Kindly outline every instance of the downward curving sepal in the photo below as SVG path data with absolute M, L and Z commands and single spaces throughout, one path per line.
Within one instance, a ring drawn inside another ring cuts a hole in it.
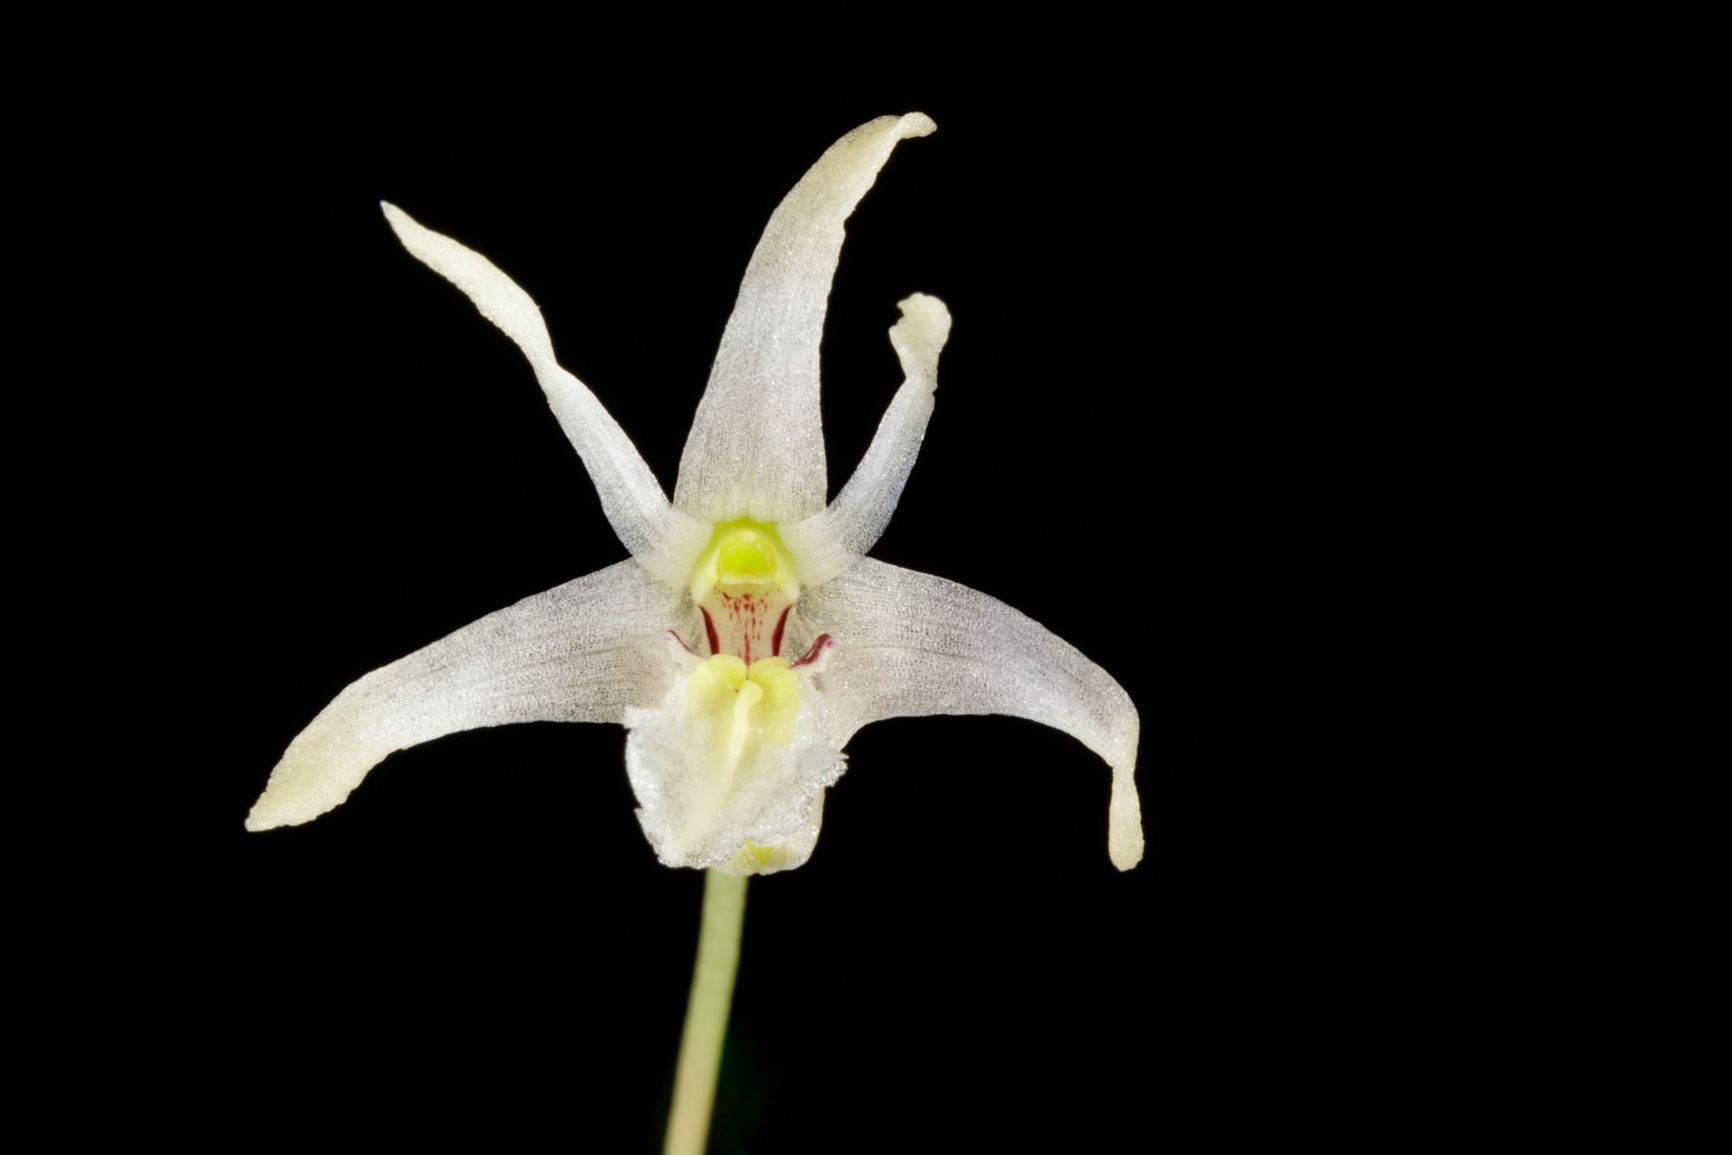
M 507 723 L 539 721 L 623 722 L 629 707 L 653 703 L 664 695 L 667 671 L 662 658 L 668 626 L 681 618 L 676 595 L 649 577 L 635 562 L 626 561 L 518 602 L 359 679 L 344 690 L 291 742 L 246 821 L 249 831 L 308 822 L 341 804 L 375 766 L 390 753 L 458 731 Z
M 798 607 L 805 629 L 831 633 L 836 644 L 824 682 L 835 732 L 842 741 L 865 724 L 893 717 L 942 714 L 1005 714 L 1029 719 L 1068 732 L 1108 762 L 1113 770 L 1108 837 L 1110 859 L 1122 871 L 1135 866 L 1143 854 L 1143 835 L 1134 772 L 1139 733 L 1138 713 L 1126 693 L 1110 675 L 1040 624 L 992 597 L 954 582 L 864 558 L 840 576 L 805 593 Z
M 899 140 L 933 133 L 935 124 L 918 112 L 900 117 L 881 117 L 854 130 L 833 144 L 778 206 L 752 256 L 682 456 L 674 504 L 702 521 L 744 517 L 787 525 L 824 508 L 827 482 L 819 399 L 819 350 L 830 288 L 845 235 L 844 224 Z

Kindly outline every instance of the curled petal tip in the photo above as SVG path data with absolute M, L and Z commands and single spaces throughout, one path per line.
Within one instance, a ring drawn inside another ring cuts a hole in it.
M 942 300 L 930 294 L 916 291 L 897 303 L 899 307 L 906 314 L 911 307 L 922 308 L 936 306 L 937 310 L 948 317 L 948 311 Z
M 922 137 L 931 134 L 937 130 L 937 125 L 930 117 L 923 113 L 917 112 L 911 112 L 900 118 L 899 129 L 899 134 L 904 138 Z
M 905 320 L 933 327 L 947 336 L 951 322 L 951 317 L 945 304 L 940 298 L 924 293 L 916 292 L 898 302 L 898 307 Z
M 916 293 L 898 302 L 901 317 L 890 330 L 890 339 L 908 376 L 917 375 L 927 381 L 929 389 L 936 389 L 937 362 L 950 333 L 952 321 L 947 308 L 939 298 L 921 293 Z
M 1130 772 L 1115 770 L 1114 781 L 1109 806 L 1109 855 L 1115 867 L 1121 871 L 1130 870 L 1141 861 L 1144 851 L 1144 838 L 1140 810 L 1140 801 Z

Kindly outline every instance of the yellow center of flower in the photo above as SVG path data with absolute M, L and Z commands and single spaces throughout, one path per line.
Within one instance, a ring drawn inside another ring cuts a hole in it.
M 751 781 L 756 768 L 775 764 L 758 756 L 793 742 L 801 699 L 797 677 L 780 653 L 787 616 L 801 592 L 797 572 L 774 525 L 744 519 L 718 524 L 692 572 L 689 590 L 703 617 L 710 656 L 686 675 L 685 708 L 705 769 L 694 816 L 713 813 L 733 791 Z M 746 840 L 730 865 L 735 872 L 750 873 L 776 868 L 790 860 L 786 849 Z
M 692 571 L 691 589 L 694 602 L 702 605 L 718 587 L 731 594 L 780 592 L 790 603 L 798 597 L 800 586 L 791 558 L 774 525 L 742 519 L 716 525 L 709 543 Z
M 746 520 L 737 520 L 716 525 L 709 544 L 694 567 L 690 583 L 692 599 L 703 615 L 710 655 L 730 654 L 749 665 L 761 659 L 779 656 L 788 612 L 798 598 L 800 587 L 795 569 L 774 525 Z
M 709 745 L 709 764 L 718 786 L 725 790 L 754 746 L 784 746 L 792 741 L 801 694 L 786 659 L 775 657 L 759 660 L 749 665 L 731 654 L 714 655 L 690 671 L 686 683 L 686 709 L 689 718 L 702 720 Z

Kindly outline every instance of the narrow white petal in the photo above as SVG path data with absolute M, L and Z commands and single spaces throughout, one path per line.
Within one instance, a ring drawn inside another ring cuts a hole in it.
M 557 363 L 543 317 L 532 298 L 489 260 L 451 238 L 425 228 L 393 204 L 381 205 L 390 225 L 407 250 L 466 294 L 482 315 L 503 331 L 525 353 L 564 432 L 579 454 L 600 497 L 605 515 L 622 543 L 642 565 L 670 584 L 684 582 L 691 561 L 706 540 L 707 530 L 670 506 L 660 485 L 627 436 L 589 389 Z
M 871 445 L 845 487 L 827 509 L 783 531 L 784 540 L 794 552 L 803 581 L 815 585 L 830 580 L 873 546 L 888 525 L 919 451 L 934 407 L 938 360 L 950 332 L 951 316 L 940 299 L 917 293 L 899 303 L 902 316 L 889 332 L 904 373 L 904 382 L 883 417 Z
M 513 722 L 546 721 L 622 722 L 628 707 L 655 703 L 665 694 L 664 634 L 681 620 L 677 594 L 650 578 L 635 562 L 626 561 L 515 603 L 365 676 L 346 688 L 291 742 L 246 821 L 249 831 L 303 823 L 337 807 L 387 754 L 458 731 Z
M 1121 871 L 1136 865 L 1143 853 L 1143 838 L 1134 771 L 1139 731 L 1138 711 L 1113 677 L 1040 624 L 992 597 L 954 582 L 864 558 L 838 578 L 805 593 L 797 608 L 805 631 L 830 633 L 836 644 L 823 681 L 837 738 L 843 739 L 870 722 L 899 716 L 945 714 L 1006 714 L 1030 719 L 1069 733 L 1107 761 L 1113 769 L 1108 838 L 1110 858 Z
M 881 117 L 854 130 L 833 144 L 778 206 L 752 256 L 682 456 L 674 505 L 704 521 L 745 517 L 786 525 L 824 508 L 827 480 L 819 401 L 819 349 L 829 293 L 850 213 L 871 186 L 898 140 L 930 134 L 936 127 L 928 117 L 917 113 L 899 117 Z

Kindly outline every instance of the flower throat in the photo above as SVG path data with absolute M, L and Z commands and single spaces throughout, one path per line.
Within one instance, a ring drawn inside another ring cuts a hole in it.
M 710 656 L 733 656 L 749 666 L 759 660 L 780 657 L 788 615 L 800 593 L 798 577 L 774 526 L 744 519 L 716 525 L 709 544 L 692 572 L 691 589 L 693 600 L 703 616 Z

